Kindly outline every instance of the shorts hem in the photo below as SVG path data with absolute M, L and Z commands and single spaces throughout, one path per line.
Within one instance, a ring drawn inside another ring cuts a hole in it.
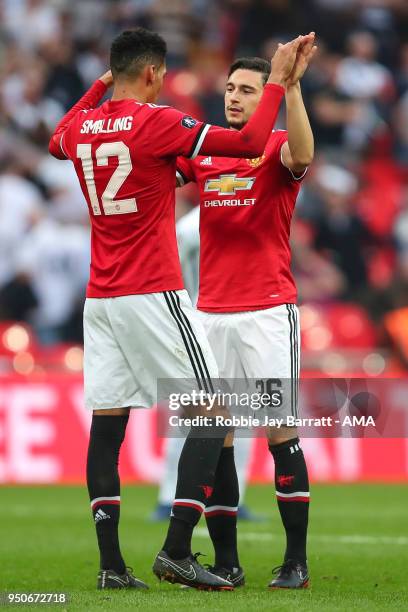
M 147 295 L 163 293 L 169 291 L 181 291 L 185 289 L 184 285 L 179 285 L 177 282 L 176 286 L 171 285 L 170 287 L 165 289 L 161 288 L 146 289 L 142 290 L 128 289 L 119 290 L 116 292 L 96 291 L 88 290 L 86 294 L 86 298 L 93 299 L 105 299 L 121 297 L 128 297 L 134 295 Z
M 126 402 L 124 403 L 117 403 L 113 405 L 112 404 L 108 405 L 97 405 L 93 404 L 85 403 L 86 410 L 111 410 L 119 408 L 138 409 L 151 409 L 153 405 L 147 405 L 147 403 L 136 403 L 138 404 Z
M 220 307 L 213 307 L 207 306 L 197 305 L 197 309 L 202 312 L 210 314 L 234 314 L 246 312 L 252 312 L 266 310 L 287 304 L 292 304 L 297 305 L 297 299 L 292 299 L 294 300 L 289 299 L 289 300 L 270 303 L 264 305 L 250 306 L 242 306 Z

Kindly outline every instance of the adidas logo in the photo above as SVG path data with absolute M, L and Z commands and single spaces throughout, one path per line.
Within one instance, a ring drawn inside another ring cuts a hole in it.
M 290 453 L 293 454 L 297 451 L 300 451 L 300 448 L 298 444 L 294 444 L 296 445 L 290 447 Z
M 96 523 L 97 523 L 102 520 L 109 519 L 111 518 L 110 515 L 106 514 L 102 509 L 99 509 L 95 514 L 94 518 L 95 522 Z
M 210 156 L 208 157 L 207 157 L 200 162 L 200 165 L 212 165 L 212 157 Z

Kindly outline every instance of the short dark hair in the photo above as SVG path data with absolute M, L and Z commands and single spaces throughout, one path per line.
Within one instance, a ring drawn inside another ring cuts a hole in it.
M 141 27 L 124 31 L 113 40 L 110 52 L 110 66 L 114 77 L 121 75 L 132 77 L 137 76 L 146 65 L 151 64 L 161 66 L 164 62 L 167 50 L 167 45 L 163 38 L 158 34 Z
M 243 57 L 235 60 L 231 65 L 229 70 L 228 77 L 230 77 L 236 70 L 241 69 L 249 70 L 261 73 L 262 74 L 263 84 L 265 85 L 268 79 L 270 73 L 271 67 L 270 62 L 264 59 L 257 57 Z

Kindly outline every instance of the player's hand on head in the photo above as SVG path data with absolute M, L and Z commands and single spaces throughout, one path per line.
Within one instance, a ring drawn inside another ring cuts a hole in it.
M 312 59 L 318 47 L 315 44 L 315 32 L 311 32 L 303 37 L 297 51 L 296 60 L 292 70 L 286 82 L 286 88 L 295 85 L 303 76 Z
M 109 70 L 106 72 L 101 76 L 99 78 L 108 88 L 112 86 L 113 84 L 113 78 L 111 70 Z
M 276 51 L 271 61 L 271 72 L 267 83 L 276 83 L 285 86 L 286 82 L 294 67 L 298 50 L 303 40 L 303 36 L 298 36 L 297 38 L 285 44 L 279 43 Z

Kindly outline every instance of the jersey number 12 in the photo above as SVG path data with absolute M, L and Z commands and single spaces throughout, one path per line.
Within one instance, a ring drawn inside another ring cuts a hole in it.
M 97 166 L 107 166 L 110 157 L 118 157 L 118 165 L 111 177 L 102 196 L 102 203 L 100 204 L 96 189 L 91 144 L 77 144 L 77 157 L 81 159 L 84 176 L 86 183 L 92 210 L 95 215 L 102 215 L 101 205 L 105 215 L 127 214 L 128 213 L 137 212 L 136 198 L 124 199 L 120 200 L 114 198 L 130 174 L 132 169 L 132 163 L 129 149 L 123 141 L 108 143 L 103 143 L 96 149 L 95 154 Z

